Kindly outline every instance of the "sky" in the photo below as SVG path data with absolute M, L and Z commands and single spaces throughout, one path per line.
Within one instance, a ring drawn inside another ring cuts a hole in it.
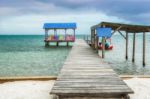
M 43 25 L 44 23 L 65 22 L 76 22 L 77 24 L 77 34 L 89 34 L 90 32 L 90 27 L 103 21 L 110 22 L 129 23 L 133 24 L 137 24 L 150 25 L 150 0 L 0 0 L 0 34 L 40 34 L 38 35 L 44 34 Z

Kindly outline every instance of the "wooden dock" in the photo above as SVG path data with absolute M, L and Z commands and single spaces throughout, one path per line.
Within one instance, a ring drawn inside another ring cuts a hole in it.
M 50 94 L 54 94 L 58 96 L 59 98 L 60 99 L 130 99 L 127 97 L 129 93 L 133 93 L 133 92 L 119 77 L 111 67 L 109 64 L 103 62 L 101 58 L 98 55 L 98 54 L 93 51 L 84 40 L 78 39 L 77 39 L 75 43 L 62 68 L 54 85 Z

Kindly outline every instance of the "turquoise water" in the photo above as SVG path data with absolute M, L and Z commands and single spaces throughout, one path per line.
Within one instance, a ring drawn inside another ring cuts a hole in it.
M 28 35 L 24 36 L 11 35 L 13 36 L 0 36 L 0 76 L 27 76 L 46 75 L 57 75 L 66 58 L 71 47 L 45 47 L 44 44 L 43 40 L 44 36 Z
M 118 74 L 122 74 L 139 75 L 145 75 L 150 74 L 150 35 L 148 34 L 146 34 L 146 64 L 144 68 L 142 64 L 143 46 L 143 36 L 142 34 L 138 34 L 136 35 L 136 39 L 135 56 L 135 63 L 132 63 L 132 57 L 133 41 L 133 36 L 131 33 L 129 36 L 129 41 L 128 54 L 128 58 L 130 59 L 126 60 L 125 57 L 125 40 L 122 36 L 118 35 L 112 36 L 112 43 L 114 47 L 113 50 L 109 51 L 107 51 L 105 57 L 104 61 L 108 62 L 114 69 Z M 101 55 L 101 51 L 99 51 L 99 55 Z
M 53 75 L 57 75 L 66 58 L 68 54 L 71 49 L 71 47 L 45 47 L 43 42 L 44 36 L 40 35 L 1 35 L 0 38 L 0 76 L 36 76 Z M 137 40 L 136 47 L 136 56 L 134 65 L 131 61 L 132 43 L 131 37 L 132 39 L 132 34 L 130 37 L 129 44 L 130 42 L 129 51 L 129 59 L 127 62 L 125 59 L 125 40 L 120 36 L 117 35 L 112 37 L 112 44 L 114 45 L 114 49 L 111 51 L 107 51 L 106 53 L 106 57 L 104 61 L 108 62 L 114 69 L 117 73 L 122 74 L 150 74 L 150 35 L 147 35 L 147 41 L 146 39 L 147 44 L 146 51 L 146 65 L 144 68 L 142 65 L 142 53 L 141 55 L 142 49 L 142 40 L 141 35 L 137 35 L 136 42 Z M 77 36 L 77 38 L 82 38 L 82 36 Z M 101 55 L 101 51 L 99 51 L 100 56 Z

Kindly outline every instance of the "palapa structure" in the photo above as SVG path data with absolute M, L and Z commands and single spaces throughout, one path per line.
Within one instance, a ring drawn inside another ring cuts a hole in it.
M 106 22 L 102 22 L 98 24 L 91 27 L 91 44 L 94 49 L 98 49 L 98 44 L 99 40 L 97 36 L 96 35 L 96 28 L 101 27 L 108 27 L 112 29 L 113 30 L 112 32 L 112 36 L 115 32 L 119 32 L 123 37 L 126 41 L 126 59 L 128 59 L 128 34 L 131 33 L 133 34 L 133 49 L 132 58 L 132 62 L 136 61 L 135 60 L 135 51 L 136 35 L 138 33 L 143 33 L 143 65 L 145 65 L 145 48 L 146 44 L 145 40 L 146 42 L 145 38 L 146 38 L 145 36 L 147 35 L 144 35 L 148 32 L 150 32 L 150 26 L 138 25 L 127 24 L 117 23 Z M 105 47 L 103 47 L 102 52 L 102 56 L 104 59 Z M 124 31 L 126 35 L 123 35 L 122 31 Z M 103 41 L 105 41 L 104 39 L 106 39 L 104 36 L 103 39 Z

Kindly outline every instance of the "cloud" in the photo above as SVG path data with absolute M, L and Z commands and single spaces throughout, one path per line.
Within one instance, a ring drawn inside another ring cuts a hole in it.
M 0 5 L 1 11 L 0 9 L 1 15 L 9 16 L 13 15 L 32 14 L 48 14 L 46 13 L 56 14 L 64 12 L 64 13 L 75 12 L 75 13 L 83 9 L 84 9 L 84 12 L 88 12 L 90 9 L 95 10 L 98 12 L 102 12 L 108 15 L 115 16 L 117 16 L 131 21 L 135 19 L 134 18 L 133 16 L 135 16 L 139 17 L 145 14 L 150 13 L 150 7 L 149 5 L 150 1 L 148 0 L 29 0 L 28 2 L 25 0 L 15 0 L 15 2 L 12 0 L 2 0 L 0 1 Z M 140 15 L 140 16 L 137 15 L 141 14 Z M 141 19 L 143 19 L 142 16 Z
M 72 14 L 60 15 L 62 14 L 55 16 L 57 15 L 28 15 L 16 17 L 9 18 L 8 20 L 2 21 L 1 21 L 0 25 L 1 25 L 0 29 L 0 33 L 3 34 L 3 33 L 12 34 L 16 33 L 19 34 L 44 34 L 43 25 L 44 23 L 49 22 L 53 22 L 51 23 L 58 22 L 76 22 L 77 24 L 78 29 L 77 30 L 77 34 L 89 34 L 90 32 L 90 27 L 93 25 L 100 23 L 101 21 L 122 22 L 128 22 L 125 20 L 121 19 L 117 17 L 112 16 L 108 16 L 102 13 L 96 13 L 90 12 L 92 13 L 86 13 Z
M 42 32 L 41 25 L 45 22 L 67 22 L 71 21 L 78 22 L 78 26 L 81 26 L 82 30 L 79 27 L 80 33 L 88 33 L 87 28 L 88 28 L 92 25 L 99 23 L 101 21 L 111 21 L 116 22 L 133 23 L 144 24 L 149 25 L 150 21 L 149 19 L 150 15 L 150 5 L 149 7 L 150 1 L 148 0 L 27 0 L 29 1 L 23 0 L 12 0 L 0 0 L 0 33 L 8 32 L 8 31 L 7 27 L 11 27 L 10 30 L 15 32 L 17 31 L 22 32 L 20 28 L 24 26 L 24 32 L 32 33 L 32 32 L 36 33 L 40 33 Z M 12 27 L 10 23 L 14 25 Z

